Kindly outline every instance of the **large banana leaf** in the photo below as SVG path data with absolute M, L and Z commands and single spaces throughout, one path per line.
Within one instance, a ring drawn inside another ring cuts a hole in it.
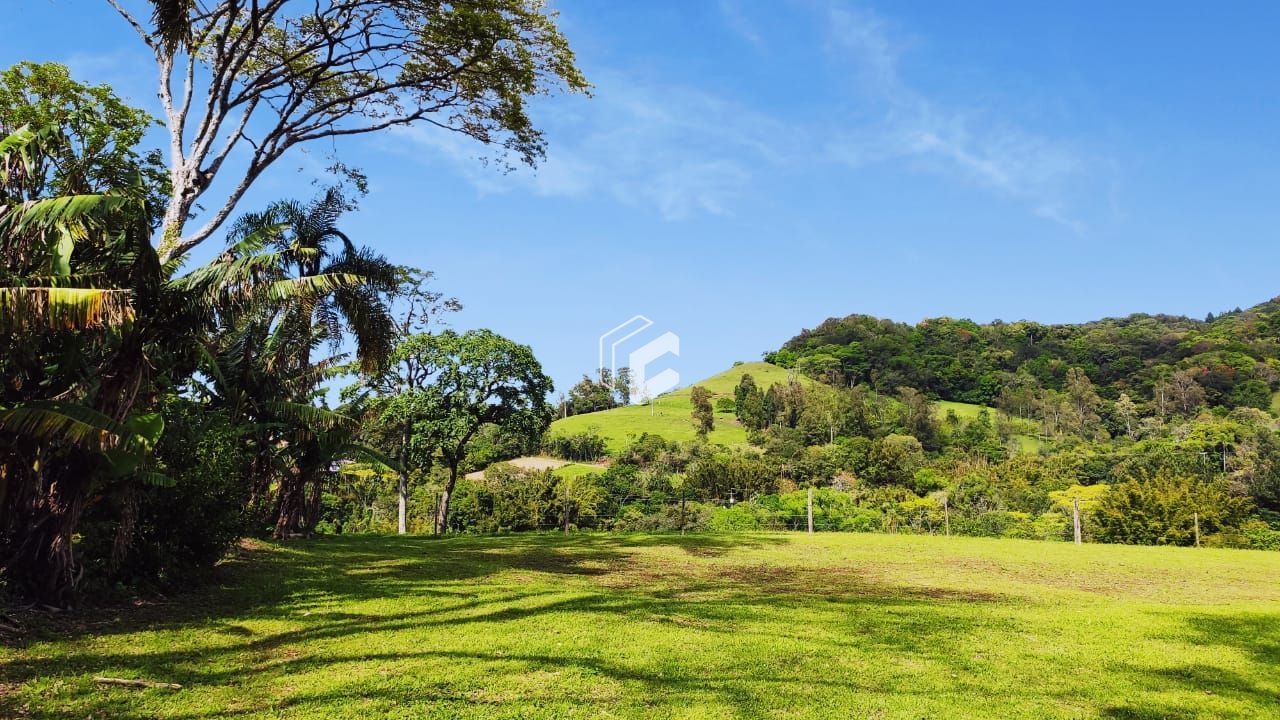
M 68 227 L 77 224 L 94 215 L 121 208 L 134 201 L 122 196 L 95 194 L 61 196 L 24 203 L 10 208 L 3 218 L 3 226 L 12 232 L 21 233 L 39 229 L 52 229 L 58 227 Z
M 131 292 L 126 290 L 53 287 L 0 287 L 0 332 L 20 332 L 40 328 L 71 330 L 124 325 L 135 319 Z
M 16 407 L 0 410 L 0 429 L 20 435 L 36 438 L 43 441 L 62 441 L 77 445 L 99 449 L 119 447 L 127 433 L 124 426 L 105 415 L 90 408 L 75 404 L 55 401 L 33 401 Z

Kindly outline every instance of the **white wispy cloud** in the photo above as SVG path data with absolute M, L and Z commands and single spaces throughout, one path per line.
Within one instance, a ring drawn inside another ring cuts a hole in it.
M 833 4 L 828 9 L 828 52 L 838 60 L 849 63 L 856 73 L 859 92 L 880 115 L 874 122 L 838 130 L 828 149 L 831 155 L 857 168 L 872 163 L 907 159 L 933 171 L 958 175 L 988 190 L 1024 203 L 1037 215 L 1081 231 L 1083 224 L 1073 216 L 1069 199 L 1074 185 L 1082 181 L 1088 170 L 1088 158 L 1069 142 L 1028 131 L 1010 122 L 996 119 L 994 109 L 951 107 L 914 88 L 900 73 L 901 48 L 885 19 L 868 10 Z
M 721 14 L 729 28 L 735 33 L 752 45 L 759 49 L 765 46 L 764 38 L 744 13 L 736 0 L 720 0 L 718 7 Z
M 649 208 L 670 221 L 706 214 L 729 215 L 776 170 L 783 166 L 856 172 L 875 164 L 890 163 L 949 177 L 1018 203 L 1036 215 L 1079 231 L 1084 228 L 1075 200 L 1101 164 L 1068 141 L 1022 127 L 1001 107 L 958 107 L 931 96 L 904 76 L 902 59 L 907 44 L 889 21 L 872 11 L 841 4 L 819 6 L 811 21 L 827 43 L 816 50 L 848 69 L 852 81 L 848 87 L 804 89 L 818 94 L 805 100 L 809 107 L 840 107 L 852 92 L 862 110 L 857 117 L 830 117 L 819 111 L 800 116 L 790 107 L 753 108 L 712 91 L 684 84 L 640 79 L 627 73 L 595 69 L 590 74 L 596 86 L 592 99 L 559 97 L 539 107 L 537 121 L 549 138 L 549 154 L 536 170 L 522 167 L 507 173 L 475 161 L 485 151 L 468 138 L 430 128 L 405 128 L 391 133 L 396 149 L 434 161 L 442 156 L 481 193 L 531 192 L 540 196 L 594 199 L 605 196 L 626 205 Z M 719 8 L 728 28 L 761 48 L 770 38 L 753 24 L 735 0 L 720 0 Z
M 581 197 L 602 192 L 627 205 L 651 207 L 666 219 L 679 220 L 701 213 L 732 214 L 734 199 L 748 186 L 761 167 L 785 161 L 788 154 L 776 146 L 783 127 L 773 119 L 710 93 L 687 87 L 645 83 L 608 71 L 593 76 L 596 86 L 593 99 L 577 101 L 559 97 L 556 108 L 546 108 L 540 123 L 546 128 L 550 147 L 545 161 L 535 170 L 520 167 L 506 174 L 474 162 L 480 150 L 467 138 L 430 128 L 397 130 L 398 136 L 419 148 L 427 148 L 455 162 L 460 171 L 482 193 L 499 193 L 522 189 L 546 196 Z

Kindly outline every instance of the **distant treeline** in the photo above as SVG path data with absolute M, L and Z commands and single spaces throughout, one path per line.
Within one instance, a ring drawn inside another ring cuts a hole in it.
M 1280 302 L 1273 300 L 1246 310 L 1237 309 L 1201 320 L 1177 316 L 1140 314 L 1079 324 L 1042 324 L 1028 321 L 979 323 L 946 317 L 929 319 L 913 325 L 862 315 L 828 319 L 813 330 L 805 330 L 764 358 L 771 363 L 799 369 L 811 377 L 842 385 L 866 383 L 883 393 L 904 385 L 918 389 L 935 398 L 990 405 L 1017 405 L 1019 394 L 1034 388 L 1064 390 L 1070 368 L 1080 368 L 1105 400 L 1116 400 L 1124 392 L 1137 402 L 1165 403 L 1180 371 L 1197 384 L 1208 406 L 1268 408 L 1280 374 Z

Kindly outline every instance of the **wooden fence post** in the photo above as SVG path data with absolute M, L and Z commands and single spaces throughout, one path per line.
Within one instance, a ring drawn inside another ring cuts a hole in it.
M 1078 498 L 1073 498 L 1073 519 L 1074 541 L 1077 545 L 1082 544 L 1082 532 L 1079 501 Z
M 1194 512 L 1193 515 L 1194 524 L 1195 542 L 1195 547 L 1200 547 L 1200 528 L 1198 520 L 1198 512 Z
M 807 500 L 807 518 L 808 532 L 811 536 L 814 532 L 813 511 L 813 488 L 811 485 L 808 489 Z
M 949 505 L 949 499 L 945 494 L 943 497 L 945 533 L 948 538 L 950 535 Z

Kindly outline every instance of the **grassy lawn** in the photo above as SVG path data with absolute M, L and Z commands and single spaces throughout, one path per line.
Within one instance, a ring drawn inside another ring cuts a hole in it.
M 82 616 L 15 649 L 0 649 L 0 717 L 151 718 L 755 718 L 1260 718 L 1280 715 L 1280 553 L 1056 544 L 1026 541 L 854 534 L 714 536 L 587 535 L 450 538 L 342 537 L 256 547 L 222 568 L 221 584 L 168 602 Z M 94 685 L 95 674 L 182 683 L 182 690 L 135 689 Z
M 682 388 L 654 399 L 652 410 L 647 404 L 623 407 L 601 412 L 579 415 L 554 421 L 551 432 L 568 434 L 593 430 L 605 438 L 610 453 L 622 450 L 630 438 L 646 432 L 660 435 L 666 439 L 687 442 L 695 440 L 696 432 L 691 418 L 692 408 L 689 388 Z M 760 388 L 765 389 L 774 384 L 787 382 L 789 370 L 762 362 L 753 362 L 740 365 L 697 383 L 712 393 L 714 397 L 733 397 L 734 390 L 744 373 L 750 373 Z M 709 435 L 709 442 L 730 446 L 747 444 L 747 433 L 732 414 L 715 413 L 715 428 Z

